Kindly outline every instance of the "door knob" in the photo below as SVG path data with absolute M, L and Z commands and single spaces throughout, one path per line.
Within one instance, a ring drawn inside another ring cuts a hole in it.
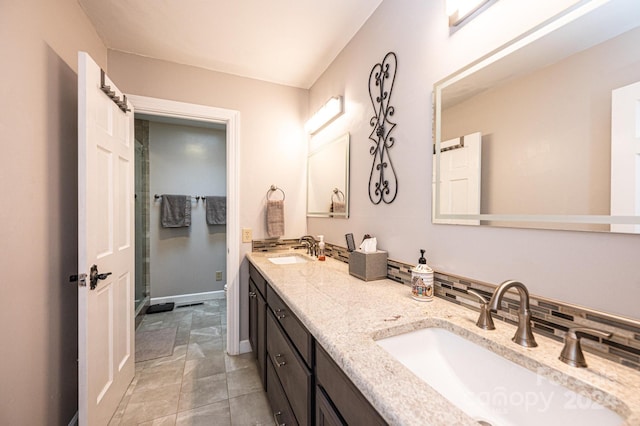
M 93 264 L 90 270 L 90 289 L 92 290 L 96 288 L 99 280 L 105 280 L 108 276 L 112 274 L 112 272 L 102 273 L 98 273 L 98 269 L 97 265 Z

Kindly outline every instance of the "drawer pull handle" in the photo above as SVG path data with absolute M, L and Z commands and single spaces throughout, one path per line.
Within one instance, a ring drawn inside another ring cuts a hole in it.
M 281 423 L 278 421 L 278 417 L 282 415 L 282 412 L 280 411 L 276 412 L 275 411 L 274 415 L 273 415 L 276 426 L 286 426 L 286 424 L 285 423 Z
M 249 291 L 249 295 L 252 299 L 253 298 L 257 297 L 257 294 L 255 292 L 251 291 L 250 293 Z
M 286 312 L 282 309 L 278 308 L 275 312 L 276 312 L 276 316 L 278 319 L 282 319 L 286 317 L 286 316 L 284 312 Z
M 278 357 L 279 358 L 284 356 L 281 354 L 276 354 L 274 358 L 275 358 L 276 363 L 278 367 L 282 367 L 282 366 L 286 365 L 286 361 L 281 361 L 283 362 L 278 361 Z

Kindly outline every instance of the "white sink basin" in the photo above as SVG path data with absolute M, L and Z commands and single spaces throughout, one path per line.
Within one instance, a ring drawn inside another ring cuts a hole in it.
M 308 260 L 300 256 L 298 256 L 292 255 L 290 256 L 269 257 L 268 260 L 273 263 L 279 265 L 293 264 L 297 264 L 306 263 L 307 261 Z
M 597 403 L 508 360 L 487 349 L 444 329 L 428 328 L 376 341 L 379 345 L 438 392 L 467 414 L 485 425 L 543 425 L 547 426 L 556 425 L 619 425 L 624 422 L 621 416 Z M 429 404 L 425 401 L 427 409 Z

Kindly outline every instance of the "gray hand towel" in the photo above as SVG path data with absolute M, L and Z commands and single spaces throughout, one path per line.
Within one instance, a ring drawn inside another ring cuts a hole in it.
M 161 225 L 164 227 L 189 227 L 191 223 L 191 196 L 185 195 L 174 195 L 162 194 L 161 211 Z
M 279 237 L 284 235 L 284 200 L 268 200 L 266 208 L 267 236 L 272 238 Z
M 206 221 L 208 225 L 222 225 L 226 224 L 226 197 L 222 196 L 205 196 L 206 212 Z

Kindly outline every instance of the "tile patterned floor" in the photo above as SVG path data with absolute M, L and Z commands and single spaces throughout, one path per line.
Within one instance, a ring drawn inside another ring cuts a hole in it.
M 226 354 L 226 299 L 216 299 L 197 306 L 178 308 L 171 312 L 146 315 L 137 331 L 151 330 L 170 327 L 178 327 L 173 355 L 167 357 L 136 363 L 136 372 L 133 380 L 114 415 L 109 425 L 179 426 L 186 425 L 226 425 L 230 426 L 273 425 L 273 418 L 266 394 L 262 389 L 255 361 L 251 355 L 230 356 Z

